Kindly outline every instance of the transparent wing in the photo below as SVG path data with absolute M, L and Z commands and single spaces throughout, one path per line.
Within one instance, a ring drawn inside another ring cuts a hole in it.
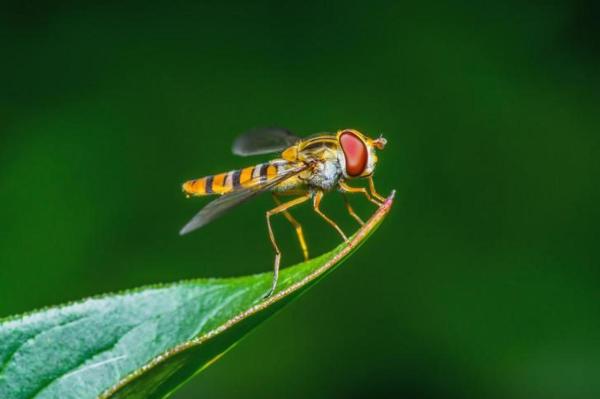
M 281 151 L 299 141 L 301 139 L 286 129 L 275 127 L 267 128 L 256 128 L 242 134 L 235 140 L 232 146 L 232 152 L 237 155 L 244 156 L 266 154 Z
M 309 166 L 305 165 L 300 166 L 289 170 L 277 177 L 260 186 L 236 191 L 229 194 L 224 195 L 209 203 L 196 214 L 180 231 L 180 235 L 184 235 L 192 231 L 202 227 L 221 216 L 236 206 L 252 198 L 260 193 L 268 190 L 280 183 L 292 177 L 305 170 Z

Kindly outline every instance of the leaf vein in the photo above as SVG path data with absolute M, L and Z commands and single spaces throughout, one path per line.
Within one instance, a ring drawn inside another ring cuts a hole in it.
M 16 349 L 12 351 L 3 363 L 0 369 L 0 377 L 4 373 L 16 354 L 28 343 L 45 333 L 47 333 L 57 328 L 64 327 L 84 319 L 91 316 L 89 315 L 82 315 L 75 318 L 62 323 L 57 324 L 53 326 L 49 329 L 45 329 L 36 333 L 33 335 L 26 338 Z

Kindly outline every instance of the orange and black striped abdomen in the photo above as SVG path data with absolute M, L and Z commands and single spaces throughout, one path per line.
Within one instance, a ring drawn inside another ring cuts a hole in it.
M 276 177 L 282 172 L 288 169 L 285 167 L 291 164 L 285 161 L 278 160 L 241 169 L 188 181 L 183 184 L 183 190 L 186 194 L 194 196 L 200 196 L 220 194 L 226 194 L 244 188 L 258 187 L 259 185 L 267 182 Z

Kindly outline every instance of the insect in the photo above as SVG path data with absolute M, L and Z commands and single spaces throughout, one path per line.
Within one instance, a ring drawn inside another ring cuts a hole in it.
M 271 224 L 271 217 L 281 213 L 294 227 L 305 260 L 309 259 L 309 253 L 301 224 L 288 212 L 292 208 L 310 200 L 315 212 L 337 231 L 344 241 L 349 242 L 348 237 L 337 224 L 321 211 L 320 204 L 325 193 L 336 189 L 343 193 L 347 211 L 360 225 L 364 224 L 361 218 L 355 213 L 347 199 L 346 193 L 360 193 L 379 207 L 385 199 L 374 189 L 373 174 L 377 161 L 376 151 L 384 148 L 387 142 L 383 137 L 372 139 L 354 129 L 345 129 L 334 133 L 321 133 L 304 138 L 298 137 L 286 129 L 276 128 L 260 128 L 244 133 L 234 141 L 232 148 L 234 154 L 242 156 L 256 155 L 280 152 L 280 157 L 271 161 L 237 170 L 186 181 L 182 187 L 187 196 L 220 195 L 202 209 L 181 229 L 180 234 L 184 235 L 209 223 L 229 210 L 263 192 L 271 191 L 277 206 L 265 212 L 268 232 L 275 254 L 272 285 L 267 297 L 273 294 L 277 285 L 281 255 Z M 369 188 L 351 186 L 346 182 L 358 178 L 368 178 Z M 296 196 L 283 203 L 282 196 Z

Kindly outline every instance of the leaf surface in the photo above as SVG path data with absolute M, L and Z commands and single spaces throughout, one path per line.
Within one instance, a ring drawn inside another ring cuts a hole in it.
M 282 270 L 277 290 L 271 297 L 263 299 L 271 284 L 272 273 L 225 279 L 201 279 L 148 287 L 83 300 L 79 302 L 46 309 L 0 321 L 0 398 L 20 399 L 25 398 L 164 398 L 192 376 L 210 365 L 256 326 L 299 295 L 348 257 L 379 225 L 392 206 L 393 194 L 351 239 L 350 245 L 342 244 L 332 251 L 303 263 Z

